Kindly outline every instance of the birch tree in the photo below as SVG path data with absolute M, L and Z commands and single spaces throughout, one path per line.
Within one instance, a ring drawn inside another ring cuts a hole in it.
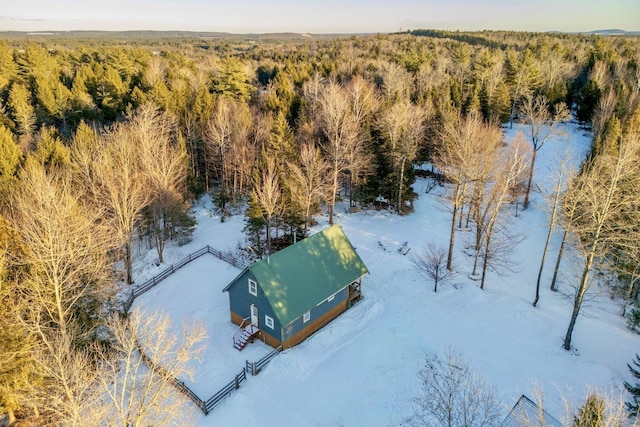
M 402 100 L 382 112 L 378 120 L 378 126 L 385 142 L 385 154 L 395 171 L 397 182 L 397 189 L 396 210 L 398 214 L 402 214 L 403 198 L 403 193 L 405 186 L 405 168 L 415 160 L 420 145 L 424 136 L 426 114 L 424 110 L 407 100 Z
M 496 150 L 500 140 L 499 132 L 482 122 L 481 118 L 476 115 L 472 115 L 466 118 L 459 118 L 446 123 L 441 136 L 443 142 L 441 146 L 436 152 L 435 163 L 451 184 L 450 192 L 446 197 L 452 206 L 452 215 L 448 254 L 447 259 L 447 269 L 452 270 L 452 260 L 456 234 L 456 226 L 467 197 L 467 186 L 471 184 L 474 174 L 472 170 L 474 163 L 481 159 L 481 164 L 486 164 L 486 155 L 480 155 L 486 151 L 491 152 Z
M 262 217 L 265 222 L 267 242 L 267 249 L 269 256 L 271 253 L 271 243 L 272 235 L 271 230 L 273 218 L 281 211 L 282 194 L 276 161 L 273 157 L 266 156 L 264 159 L 265 165 L 261 173 L 257 174 L 254 181 L 253 198 L 255 204 L 259 210 Z
M 373 170 L 373 157 L 368 147 L 371 140 L 370 128 L 372 119 L 374 114 L 378 108 L 379 101 L 373 85 L 359 76 L 355 76 L 349 83 L 346 89 L 349 101 L 354 120 L 359 128 L 359 133 L 358 137 L 348 149 L 347 158 L 347 168 L 349 172 L 349 179 L 348 183 L 349 187 L 350 205 L 354 207 L 354 189 L 366 181 L 367 176 L 371 174 Z
M 591 274 L 594 267 L 598 262 L 605 262 L 614 250 L 624 250 L 635 245 L 639 237 L 637 225 L 640 221 L 640 196 L 637 191 L 640 181 L 640 108 L 636 110 L 619 140 L 617 153 L 609 154 L 603 153 L 591 159 L 569 189 L 564 199 L 564 204 L 570 231 L 577 236 L 578 248 L 583 258 L 583 266 L 581 275 L 576 287 L 572 313 L 565 337 L 563 347 L 570 351 L 573 331 L 580 311 L 585 294 L 591 283 Z
M 549 221 L 548 230 L 543 251 L 539 270 L 536 282 L 536 294 L 532 304 L 535 308 L 539 300 L 539 294 L 541 279 L 544 268 L 547 252 L 552 235 L 556 225 L 562 196 L 562 192 L 568 179 L 567 176 L 567 153 L 565 152 L 564 156 L 556 172 L 556 181 L 550 199 L 551 211 L 549 215 Z
M 290 174 L 289 186 L 293 201 L 301 207 L 304 217 L 304 232 L 306 234 L 312 211 L 327 193 L 327 180 L 325 174 L 327 168 L 327 164 L 321 156 L 320 151 L 310 143 L 306 143 L 301 147 L 299 155 L 299 164 L 293 163 L 289 163 L 288 167 Z
M 333 221 L 336 199 L 339 194 L 342 181 L 342 175 L 348 170 L 349 148 L 357 141 L 360 130 L 359 125 L 355 119 L 349 104 L 348 98 L 341 87 L 336 82 L 330 82 L 322 91 L 319 102 L 319 111 L 321 126 L 325 141 L 322 145 L 322 150 L 329 165 L 329 173 L 330 179 L 329 196 L 327 202 L 329 206 L 329 223 L 333 225 Z
M 521 182 L 527 158 L 524 144 L 516 138 L 510 146 L 500 152 L 494 160 L 492 178 L 489 189 L 483 193 L 483 198 L 477 201 L 476 213 L 474 217 L 474 224 L 481 231 L 476 233 L 480 240 L 480 245 L 476 253 L 476 260 L 474 264 L 474 274 L 475 274 L 478 257 L 482 257 L 481 289 L 484 289 L 486 274 L 489 267 L 499 271 L 503 267 L 509 268 L 509 255 L 513 250 L 514 245 L 519 243 L 519 239 L 508 231 L 506 223 L 510 213 L 503 208 L 511 189 Z

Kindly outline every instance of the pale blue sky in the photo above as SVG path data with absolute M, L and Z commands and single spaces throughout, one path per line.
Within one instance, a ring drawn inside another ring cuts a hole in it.
M 232 32 L 236 33 L 295 32 L 329 33 L 340 32 L 389 32 L 408 29 L 425 28 L 471 30 L 496 29 L 531 31 L 584 31 L 615 28 L 626 30 L 640 30 L 640 0 L 632 0 L 400 0 L 392 1 L 370 0 L 330 0 L 324 1 L 292 0 L 103 0 L 0 0 L 0 31 L 15 30 L 30 31 L 63 30 L 180 30 Z

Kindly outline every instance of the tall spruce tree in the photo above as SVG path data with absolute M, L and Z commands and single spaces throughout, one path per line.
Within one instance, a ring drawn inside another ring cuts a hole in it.
M 631 417 L 637 417 L 640 404 L 640 357 L 636 352 L 635 360 L 632 361 L 633 367 L 631 364 L 627 364 L 629 370 L 633 376 L 638 381 L 633 384 L 625 381 L 624 384 L 625 389 L 631 394 L 631 401 L 626 402 L 627 409 Z

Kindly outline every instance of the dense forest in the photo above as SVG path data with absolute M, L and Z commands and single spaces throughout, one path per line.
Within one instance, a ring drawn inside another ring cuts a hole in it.
M 475 270 L 483 283 L 487 268 L 498 267 L 510 240 L 505 204 L 528 206 L 537 152 L 563 121 L 576 120 L 594 133 L 592 151 L 566 189 L 559 185 L 549 234 L 556 224 L 584 256 L 584 270 L 575 296 L 574 311 L 564 344 L 567 350 L 587 286 L 596 267 L 617 274 L 617 294 L 636 302 L 640 272 L 640 193 L 640 39 L 636 37 L 494 32 L 472 33 L 418 30 L 399 34 L 332 37 L 197 37 L 187 34 L 118 37 L 77 35 L 42 36 L 6 35 L 0 41 L 0 412 L 34 424 L 100 425 L 105 416 L 123 425 L 161 425 L 164 419 L 147 417 L 155 402 L 134 400 L 134 392 L 113 367 L 113 359 L 135 349 L 135 341 L 118 316 L 118 292 L 134 282 L 131 260 L 138 245 L 154 248 L 161 264 L 166 242 L 187 242 L 195 221 L 189 216 L 190 201 L 209 192 L 222 216 L 246 214 L 246 235 L 254 256 L 264 256 L 293 242 L 293 235 L 304 236 L 318 211 L 328 212 L 332 224 L 336 201 L 349 201 L 350 209 L 387 209 L 399 215 L 411 215 L 416 174 L 427 175 L 448 188 L 447 205 L 452 215 L 447 268 L 451 269 L 456 226 L 464 221 L 475 230 Z M 529 131 L 505 148 L 500 127 L 522 121 Z M 640 308 L 629 302 L 632 326 L 640 325 Z

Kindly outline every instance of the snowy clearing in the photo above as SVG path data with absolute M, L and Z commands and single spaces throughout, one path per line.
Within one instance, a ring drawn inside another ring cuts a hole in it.
M 464 251 L 470 233 L 460 231 L 456 239 L 455 277 L 434 294 L 432 284 L 415 269 L 410 258 L 428 242 L 447 245 L 451 216 L 438 197 L 445 189 L 439 186 L 426 195 L 427 180 L 418 179 L 413 188 L 420 196 L 414 203 L 415 213 L 401 217 L 387 211 L 365 211 L 349 215 L 343 205 L 336 218 L 372 273 L 363 279 L 363 300 L 303 343 L 278 355 L 258 376 L 251 377 L 207 416 L 201 416 L 198 426 L 339 426 L 401 426 L 413 412 L 413 399 L 420 395 L 421 386 L 417 375 L 428 352 L 442 353 L 450 346 L 462 351 L 470 366 L 496 386 L 505 414 L 523 393 L 532 397 L 539 388 L 544 392 L 545 410 L 560 420 L 564 415 L 563 393 L 580 401 L 588 389 L 620 389 L 624 380 L 629 378 L 626 365 L 634 356 L 640 342 L 639 336 L 627 329 L 618 304 L 606 295 L 594 295 L 579 317 L 573 337 L 574 352 L 566 352 L 561 346 L 571 314 L 571 283 L 577 270 L 568 257 L 564 261 L 559 293 L 550 292 L 549 286 L 561 233 L 555 232 L 545 266 L 538 308 L 531 306 L 547 225 L 543 196 L 536 190 L 530 208 L 516 217 L 514 225 L 526 239 L 514 251 L 515 272 L 504 275 L 489 274 L 484 292 L 469 277 L 473 261 Z M 207 398 L 241 369 L 245 359 L 256 360 L 271 349 L 261 343 L 250 344 L 242 353 L 232 348 L 231 337 L 236 327 L 229 321 L 228 296 L 219 291 L 240 271 L 213 257 L 202 256 L 135 301 L 144 310 L 167 309 L 176 323 L 197 318 L 210 323 L 207 353 L 199 366 L 194 389 L 202 398 Z M 135 266 L 138 284 L 190 253 L 208 244 L 220 250 L 234 250 L 243 240 L 244 217 L 235 215 L 223 222 L 213 212 L 210 199 L 205 198 L 193 205 L 198 225 L 192 242 L 182 247 L 168 247 L 165 254 L 166 265 L 155 266 L 155 251 L 139 254 Z M 588 149 L 591 136 L 574 124 L 565 125 L 565 134 L 548 142 L 538 154 L 535 179 L 541 191 L 550 189 L 550 167 L 568 147 L 575 169 Z M 319 216 L 315 232 L 327 226 L 327 216 Z M 411 250 L 407 256 L 397 251 L 406 241 Z M 521 127 L 505 131 L 509 141 Z

